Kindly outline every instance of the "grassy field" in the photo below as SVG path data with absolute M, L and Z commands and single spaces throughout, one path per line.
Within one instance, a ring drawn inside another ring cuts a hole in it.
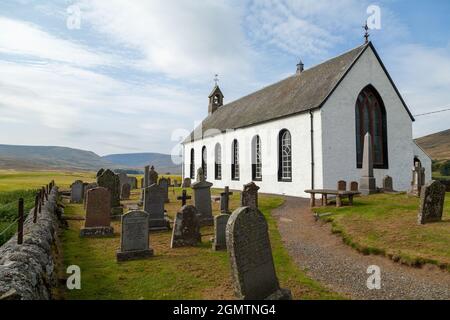
M 80 239 L 79 232 L 83 222 L 77 221 L 69 221 L 69 228 L 63 234 L 63 246 L 64 266 L 77 265 L 81 267 L 81 290 L 63 290 L 61 298 L 66 299 L 233 299 L 233 290 L 231 282 L 229 261 L 227 252 L 214 252 L 211 248 L 210 238 L 213 234 L 213 227 L 202 227 L 202 245 L 194 248 L 170 249 L 171 232 L 156 232 L 150 234 L 150 242 L 155 252 L 155 256 L 147 260 L 117 263 L 115 257 L 120 241 L 120 224 L 114 221 L 115 236 L 110 238 Z M 282 286 L 290 288 L 296 299 L 336 299 L 341 297 L 328 291 L 315 282 L 309 279 L 295 265 L 282 245 L 281 238 L 275 223 L 270 214 L 271 210 L 281 205 L 283 201 L 280 197 L 260 196 L 260 207 L 268 220 L 276 270 Z M 181 193 L 181 188 L 170 188 L 171 202 L 165 206 L 172 219 L 181 204 L 174 198 Z M 67 205 L 65 213 L 69 215 L 84 215 L 82 205 Z M 230 208 L 237 208 L 239 201 L 239 196 L 236 192 L 231 199 Z M 134 189 L 132 196 L 135 202 L 139 195 L 139 191 Z M 213 203 L 213 209 L 216 214 L 219 210 L 219 203 Z M 190 189 L 187 194 L 192 194 Z M 134 202 L 128 201 L 123 204 Z
M 367 197 L 360 197 L 355 199 L 353 207 L 344 207 L 340 208 L 326 207 L 313 209 L 319 213 L 333 213 L 322 218 L 332 222 L 333 231 L 342 235 L 345 242 L 365 254 L 382 254 L 396 261 L 413 266 L 418 266 L 428 263 L 434 264 L 450 271 L 450 194 L 446 193 L 443 222 L 418 225 L 417 218 L 419 203 L 419 198 L 409 197 L 405 194 L 395 195 L 380 194 Z

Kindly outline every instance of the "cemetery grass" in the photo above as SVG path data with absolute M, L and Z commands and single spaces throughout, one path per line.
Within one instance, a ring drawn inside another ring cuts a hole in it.
M 380 194 L 355 198 L 353 207 L 345 206 L 340 208 L 330 207 L 315 208 L 314 211 L 318 213 L 332 213 L 321 218 L 332 223 L 332 231 L 342 236 L 344 242 L 364 254 L 374 254 L 383 255 L 397 262 L 415 267 L 420 267 L 426 264 L 436 265 L 444 270 L 450 271 L 450 193 L 447 193 L 444 206 L 443 221 L 424 225 L 418 225 L 417 218 L 420 198 L 410 197 L 405 194 L 394 195 Z
M 81 290 L 62 290 L 62 299 L 177 299 L 234 299 L 228 255 L 226 251 L 212 252 L 210 239 L 213 235 L 213 227 L 202 227 L 202 244 L 194 248 L 186 248 L 170 249 L 171 232 L 151 232 L 150 243 L 155 252 L 155 256 L 147 260 L 133 261 L 117 263 L 115 257 L 120 241 L 120 224 L 114 221 L 115 236 L 110 238 L 80 239 L 79 232 L 83 221 L 69 221 L 69 228 L 62 233 L 63 263 L 65 267 L 75 264 L 81 267 Z M 275 264 L 281 286 L 292 290 L 295 299 L 338 299 L 342 297 L 327 290 L 314 281 L 307 278 L 303 272 L 298 269 L 284 248 L 275 221 L 270 215 L 270 211 L 281 205 L 283 201 L 281 197 L 260 196 L 260 208 L 268 220 Z M 181 188 L 169 188 L 170 203 L 165 205 L 171 220 L 179 208 L 180 202 L 175 200 L 177 195 L 181 194 Z M 66 204 L 65 215 L 85 215 L 82 205 Z M 236 193 L 231 197 L 230 208 L 237 208 L 240 194 Z M 124 204 L 136 202 L 139 196 L 139 190 L 132 190 L 132 200 L 123 202 Z M 215 215 L 219 210 L 219 203 L 212 203 Z M 190 188 L 187 193 L 192 195 Z M 217 190 L 212 191 L 217 194 Z

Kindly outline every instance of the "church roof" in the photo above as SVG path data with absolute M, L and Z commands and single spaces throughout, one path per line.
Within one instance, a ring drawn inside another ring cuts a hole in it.
M 216 134 L 213 129 L 221 131 L 246 127 L 300 113 L 320 108 L 325 102 L 368 46 L 373 49 L 376 55 L 412 119 L 412 116 L 381 61 L 370 42 L 343 54 L 285 79 L 221 107 L 204 119 L 201 125 L 185 139 L 184 143 L 200 139 L 207 136 Z

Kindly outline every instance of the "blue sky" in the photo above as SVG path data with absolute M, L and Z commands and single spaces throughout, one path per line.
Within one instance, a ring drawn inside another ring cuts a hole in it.
M 207 97 L 213 85 L 214 74 L 218 72 L 226 103 L 292 74 L 299 59 L 303 60 L 307 68 L 362 44 L 362 26 L 368 16 L 366 10 L 369 5 L 378 5 L 381 9 L 381 30 L 371 30 L 371 39 L 414 115 L 450 106 L 450 44 L 449 29 L 450 1 L 378 1 L 344 0 L 338 1 L 298 0 L 254 0 L 250 1 L 190 0 L 167 1 L 137 0 L 89 0 L 61 1 L 3 0 L 0 6 L 0 144 L 59 145 L 91 150 L 99 154 L 148 151 L 169 153 L 176 147 L 179 137 L 193 129 L 207 114 Z M 450 112 L 418 118 L 414 125 L 414 137 L 420 136 L 449 128 Z M 80 8 L 80 29 L 68 28 L 67 20 L 75 16 L 68 8 Z

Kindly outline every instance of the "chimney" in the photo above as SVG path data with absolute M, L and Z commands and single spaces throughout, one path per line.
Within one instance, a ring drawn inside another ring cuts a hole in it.
M 299 74 L 303 72 L 304 70 L 304 65 L 302 61 L 300 60 L 298 64 L 297 63 L 297 67 L 296 74 Z

